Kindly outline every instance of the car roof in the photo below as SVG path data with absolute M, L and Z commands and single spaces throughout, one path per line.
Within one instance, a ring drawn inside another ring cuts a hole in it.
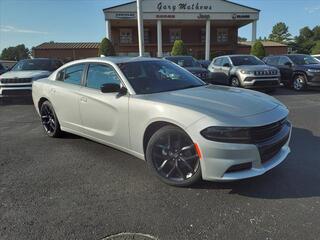
M 111 62 L 116 64 L 123 63 L 134 62 L 147 61 L 151 61 L 162 60 L 157 58 L 143 57 L 136 57 L 118 56 L 114 56 L 110 57 L 99 57 L 89 58 L 78 60 L 76 60 L 68 63 L 76 64 L 74 63 L 81 63 L 97 61 L 98 62 Z
M 188 56 L 182 55 L 180 56 L 168 56 L 163 58 L 168 59 L 181 58 L 194 58 L 192 56 Z
M 226 57 L 245 57 L 252 56 L 254 55 L 246 54 L 234 54 L 230 55 L 222 55 L 215 58 Z

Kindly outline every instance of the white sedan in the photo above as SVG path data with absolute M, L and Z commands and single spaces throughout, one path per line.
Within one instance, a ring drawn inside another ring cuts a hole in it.
M 282 103 L 267 95 L 255 91 L 219 86 L 208 85 L 181 67 L 166 60 L 147 58 L 114 58 L 95 58 L 75 61 L 64 65 L 47 78 L 39 80 L 33 83 L 32 93 L 35 106 L 41 118 L 45 132 L 52 137 L 58 137 L 65 131 L 85 137 L 128 153 L 147 161 L 150 168 L 160 179 L 169 184 L 179 186 L 186 186 L 194 183 L 200 179 L 215 181 L 231 181 L 260 175 L 281 163 L 290 152 L 289 143 L 291 132 L 291 125 L 287 118 L 288 110 Z

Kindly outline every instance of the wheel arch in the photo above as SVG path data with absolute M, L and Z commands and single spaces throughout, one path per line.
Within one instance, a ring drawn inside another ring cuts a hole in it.
M 168 125 L 177 127 L 184 131 L 185 133 L 185 130 L 180 126 L 174 123 L 167 121 L 157 121 L 150 123 L 147 127 L 144 132 L 143 139 L 143 152 L 145 156 L 147 146 L 149 141 L 153 134 L 159 130 L 161 128 Z
M 305 72 L 301 71 L 295 71 L 294 73 L 293 71 L 292 81 L 293 81 L 295 77 L 299 75 L 303 75 L 306 79 L 307 81 L 307 77 Z
M 45 97 L 41 97 L 38 102 L 38 110 L 40 111 L 42 104 L 46 101 L 50 101 Z

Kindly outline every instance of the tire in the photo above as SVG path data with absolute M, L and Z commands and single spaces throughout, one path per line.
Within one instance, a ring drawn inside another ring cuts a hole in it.
M 52 105 L 49 101 L 45 101 L 41 106 L 40 109 L 40 113 L 42 124 L 43 127 L 46 133 L 49 137 L 53 137 L 56 138 L 61 136 L 63 134 L 62 133 L 58 119 L 55 113 L 54 109 Z
M 149 140 L 146 151 L 146 157 L 147 163 L 151 171 L 162 181 L 167 184 L 180 187 L 189 186 L 195 183 L 201 179 L 201 171 L 200 160 L 192 140 L 183 130 L 175 126 L 167 125 L 158 130 Z
M 298 74 L 300 75 L 295 75 L 293 80 L 293 84 L 292 85 L 294 90 L 297 91 L 302 91 L 306 89 L 306 77 L 302 74 Z
M 233 76 L 230 81 L 230 86 L 235 87 L 241 87 L 241 83 L 239 79 L 237 78 L 239 77 Z

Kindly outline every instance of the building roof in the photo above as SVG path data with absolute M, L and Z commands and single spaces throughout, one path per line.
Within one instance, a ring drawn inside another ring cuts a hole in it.
M 262 43 L 264 47 L 287 47 L 287 45 L 286 44 L 270 41 L 261 41 L 261 43 Z M 252 46 L 252 41 L 248 41 L 244 42 L 238 42 L 239 45 L 248 46 Z
M 136 0 L 132 1 L 129 1 L 125 3 L 120 4 L 116 4 L 109 7 L 103 9 L 104 12 L 116 8 L 129 5 L 134 4 L 136 4 Z M 230 4 L 235 5 L 237 6 L 246 8 L 251 9 L 251 10 L 260 12 L 262 10 L 255 8 L 249 7 L 245 5 L 239 4 L 229 0 L 222 0 L 220 1 L 226 2 Z M 211 0 L 213 1 L 215 0 Z
M 35 49 L 98 49 L 100 45 L 100 43 L 96 42 L 45 42 L 35 47 Z

